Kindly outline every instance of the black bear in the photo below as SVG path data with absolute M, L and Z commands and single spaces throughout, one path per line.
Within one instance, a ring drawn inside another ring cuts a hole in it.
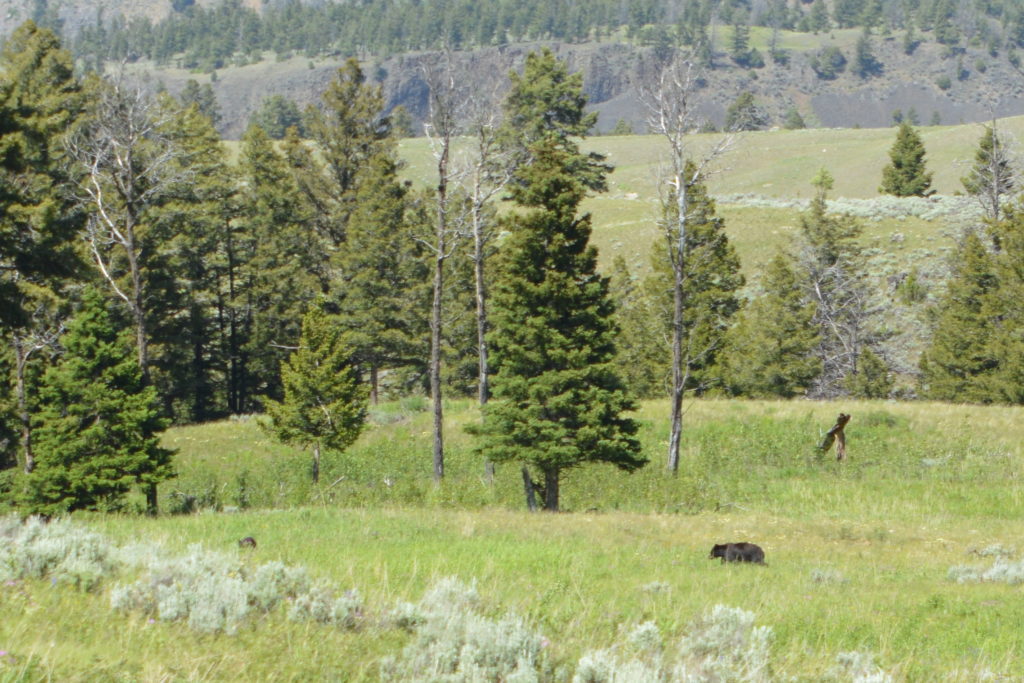
M 238 541 L 239 548 L 256 549 L 257 544 L 254 538 L 250 536 L 248 536 Z
M 764 559 L 765 555 L 762 548 L 755 544 L 746 542 L 737 543 L 715 544 L 712 549 L 708 559 L 721 558 L 722 562 L 750 562 L 764 564 Z

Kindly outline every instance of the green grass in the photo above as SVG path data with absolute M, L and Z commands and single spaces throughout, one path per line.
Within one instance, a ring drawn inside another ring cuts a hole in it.
M 15 655 L 0 671 L 3 680 L 303 680 L 311 678 L 374 680 L 380 657 L 399 652 L 409 636 L 380 625 L 379 617 L 399 601 L 414 601 L 441 576 L 476 581 L 489 616 L 512 611 L 527 617 L 551 642 L 549 654 L 556 669 L 570 670 L 584 651 L 615 645 L 631 627 L 650 619 L 673 641 L 702 612 L 717 602 L 750 610 L 775 633 L 772 657 L 777 674 L 820 681 L 841 651 L 869 650 L 900 680 L 976 680 L 985 669 L 1016 678 L 1024 675 L 1021 588 L 998 584 L 956 584 L 946 577 L 951 565 L 984 563 L 969 552 L 996 543 L 1022 549 L 1019 520 L 1024 512 L 1022 409 L 931 404 L 699 401 L 687 407 L 682 473 L 673 479 L 661 469 L 667 434 L 665 402 L 644 403 L 638 413 L 650 466 L 632 476 L 595 465 L 568 473 L 563 488 L 565 515 L 524 513 L 518 470 L 504 464 L 490 487 L 461 427 L 476 417 L 471 402 L 449 403 L 447 479 L 438 489 L 431 483 L 429 416 L 415 400 L 376 407 L 373 424 L 347 455 L 326 458 L 322 487 L 308 485 L 308 454 L 272 444 L 249 419 L 169 430 L 165 443 L 178 448 L 179 479 L 163 490 L 211 490 L 228 505 L 244 471 L 251 504 L 281 508 L 161 517 L 85 516 L 80 519 L 118 542 L 143 540 L 180 553 L 191 544 L 235 554 L 237 539 L 252 534 L 260 545 L 248 561 L 297 564 L 342 589 L 357 587 L 367 606 L 368 625 L 354 633 L 286 622 L 279 614 L 255 621 L 237 636 L 200 636 L 181 627 L 110 612 L 105 593 L 79 594 L 38 581 L 0 586 L 0 648 Z M 713 542 L 754 540 L 766 548 L 769 567 L 725 566 L 705 559 Z M 848 462 L 817 457 L 812 447 L 840 409 L 851 413 Z
M 811 180 L 823 166 L 836 178 L 832 198 L 870 199 L 878 196 L 882 168 L 889 162 L 888 152 L 895 138 L 895 128 L 875 129 L 815 129 L 745 133 L 738 137 L 732 149 L 717 162 L 707 183 L 716 195 L 752 194 L 779 200 L 808 199 L 812 194 Z M 658 175 L 665 156 L 665 143 L 657 136 L 600 136 L 584 141 L 584 148 L 605 154 L 616 169 L 609 178 L 609 192 L 586 199 L 582 208 L 593 215 L 593 242 L 598 248 L 602 266 L 608 268 L 616 255 L 622 255 L 634 272 L 648 269 L 652 244 L 658 239 Z M 800 220 L 798 208 L 762 208 L 719 202 L 718 212 L 725 220 L 727 233 L 740 257 L 743 271 L 749 278 L 755 277 L 777 249 L 789 246 Z M 863 221 L 863 243 L 891 255 L 891 271 L 906 271 L 912 264 L 932 268 L 953 246 L 951 227 L 943 220 L 928 221 L 917 218 L 889 219 Z M 934 174 L 933 187 L 939 194 L 952 195 L 963 191 L 959 179 L 966 174 L 983 129 L 978 124 L 921 128 L 929 168 Z M 418 138 L 401 140 L 400 152 L 407 165 L 404 176 L 423 188 L 432 183 L 433 166 L 428 141 Z M 1001 130 L 1017 136 L 1024 134 L 1024 116 L 1001 120 Z M 719 138 L 712 135 L 694 135 L 691 142 L 698 153 Z M 891 241 L 896 232 L 904 237 L 901 243 Z
M 896 128 L 860 129 L 819 129 L 750 132 L 739 135 L 730 151 L 720 158 L 708 183 L 714 194 L 751 193 L 780 198 L 810 198 L 813 190 L 810 181 L 823 166 L 836 178 L 832 197 L 869 198 L 877 196 L 883 167 L 889 162 L 888 152 L 895 138 Z M 609 178 L 609 197 L 619 197 L 635 192 L 641 200 L 656 200 L 659 163 L 664 160 L 667 147 L 658 135 L 591 137 L 584 141 L 583 149 L 604 153 L 616 169 Z M 927 151 L 926 162 L 934 174 L 933 187 L 939 194 L 952 194 L 963 191 L 959 180 L 967 171 L 966 162 L 971 162 L 982 132 L 981 124 L 923 127 L 919 131 Z M 422 187 L 432 182 L 432 163 L 428 141 L 423 138 L 403 139 L 400 146 L 402 156 L 408 163 L 406 176 Z M 1000 130 L 1019 138 L 1024 132 L 1024 116 L 999 120 Z M 697 154 L 720 139 L 716 134 L 692 135 L 691 145 Z

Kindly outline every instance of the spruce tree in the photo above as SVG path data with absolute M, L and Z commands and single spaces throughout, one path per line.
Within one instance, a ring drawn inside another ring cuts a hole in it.
M 932 174 L 925 169 L 925 149 L 921 139 L 909 121 L 903 121 L 899 127 L 896 139 L 889 153 L 892 162 L 883 169 L 882 183 L 878 192 L 902 197 L 915 196 L 925 197 L 935 193 L 930 189 Z
M 52 32 L 27 22 L 11 35 L 0 54 L 0 328 L 10 349 L 15 408 L 20 426 L 20 458 L 23 471 L 30 472 L 35 465 L 31 445 L 31 417 L 34 392 L 32 378 L 38 379 L 41 358 L 58 337 L 66 311 L 65 289 L 81 275 L 83 265 L 76 252 L 76 234 L 86 219 L 73 197 L 74 176 L 68 170 L 64 148 L 67 133 L 75 129 L 81 119 L 84 98 L 74 74 L 73 60 Z
M 491 335 L 494 397 L 485 407 L 480 452 L 493 462 L 515 461 L 539 470 L 543 477 L 542 492 L 545 510 L 557 511 L 560 504 L 560 478 L 563 471 L 590 462 L 608 462 L 629 472 L 646 464 L 636 439 L 637 423 L 621 415 L 634 407 L 613 367 L 615 327 L 608 280 L 596 274 L 596 250 L 589 245 L 590 216 L 577 214 L 579 204 L 591 187 L 604 185 L 602 168 L 582 154 L 567 129 L 543 117 L 523 124 L 537 135 L 527 151 L 532 163 L 519 167 L 512 197 L 526 211 L 512 220 L 512 233 L 503 247 L 494 291 Z M 537 83 L 566 84 L 566 68 L 547 51 L 531 59 L 510 95 L 510 102 L 521 101 L 522 89 L 528 89 L 536 103 L 558 92 L 557 102 L 573 102 L 574 111 L 564 111 L 562 120 L 582 122 L 584 98 L 578 86 L 545 93 L 536 87 Z
M 869 347 L 865 346 L 861 351 L 854 372 L 846 377 L 846 387 L 852 397 L 864 399 L 883 399 L 888 398 L 892 390 L 894 383 L 890 369 L 881 356 Z
M 814 323 L 815 304 L 804 296 L 801 280 L 787 257 L 778 253 L 766 266 L 762 284 L 763 294 L 754 299 L 739 313 L 737 325 L 729 331 L 724 352 L 723 373 L 730 393 L 759 398 L 775 397 L 790 398 L 804 394 L 822 370 L 822 362 L 815 352 L 821 339 Z
M 854 74 L 863 79 L 878 75 L 882 72 L 882 65 L 875 55 L 871 39 L 871 32 L 869 28 L 865 28 L 858 40 L 856 44 L 853 62 L 851 70 Z
M 349 58 L 323 93 L 323 109 L 310 107 L 306 113 L 306 131 L 318 148 L 315 155 L 306 155 L 304 164 L 296 164 L 295 171 L 300 188 L 311 203 L 316 224 L 322 235 L 336 245 L 343 244 L 349 217 L 357 204 L 354 200 L 364 169 L 373 157 L 383 153 L 395 155 L 396 143 L 391 133 L 390 122 L 384 111 L 385 101 L 381 87 L 368 84 L 356 58 Z
M 430 218 L 415 209 L 426 207 L 422 201 L 413 206 L 408 189 L 397 178 L 397 162 L 387 153 L 370 158 L 362 172 L 364 176 L 355 197 L 355 206 L 349 220 L 345 247 L 334 254 L 332 268 L 336 282 L 333 298 L 339 314 L 337 322 L 345 332 L 347 342 L 353 349 L 359 367 L 369 379 L 372 402 L 376 403 L 378 396 L 378 376 L 380 370 L 421 364 L 426 356 L 426 324 L 429 317 L 423 312 L 429 305 L 429 272 L 418 235 L 419 226 L 429 225 Z
M 929 399 L 962 402 L 989 402 L 991 397 L 985 386 L 985 381 L 998 365 L 989 348 L 989 339 L 992 334 L 993 297 L 998 289 L 998 281 L 992 259 L 978 235 L 969 233 L 957 253 L 954 271 L 947 285 L 947 291 L 932 311 L 933 329 L 932 338 L 920 361 L 922 394 Z
M 995 365 L 992 371 L 984 375 L 982 382 L 988 398 L 995 402 L 1015 404 L 1024 404 L 1024 299 L 1024 208 L 1019 204 L 1006 209 L 1002 220 L 989 226 L 993 240 L 1000 246 L 994 257 L 998 286 L 989 299 L 989 318 L 992 324 L 987 336 L 987 355 Z
M 260 106 L 250 119 L 249 126 L 256 125 L 263 129 L 272 139 L 283 139 L 289 127 L 295 127 L 301 135 L 304 131 L 304 126 L 301 114 L 296 103 L 280 94 L 275 94 L 264 99 Z
M 275 151 L 268 135 L 258 126 L 253 125 L 243 135 L 239 167 L 242 183 L 239 198 L 239 215 L 224 246 L 231 253 L 228 259 L 233 271 L 227 279 L 228 323 L 228 367 L 229 403 L 236 412 L 252 412 L 260 395 L 275 399 L 283 397 L 279 368 L 287 356 L 287 349 L 296 345 L 301 332 L 301 320 L 316 296 L 326 288 L 328 279 L 323 256 L 325 245 L 315 232 L 293 179 L 284 161 Z
M 737 291 L 744 285 L 739 260 L 725 233 L 725 222 L 716 215 L 715 204 L 692 162 L 686 162 L 683 176 L 688 179 L 683 208 L 674 199 L 665 203 L 663 221 L 669 226 L 678 224 L 678 211 L 684 211 L 686 227 L 682 254 L 672 251 L 659 241 L 653 245 L 651 253 L 652 273 L 645 281 L 644 288 L 653 301 L 655 310 L 660 311 L 658 340 L 662 343 L 666 371 L 673 352 L 668 342 L 672 337 L 675 269 L 672 261 L 679 258 L 682 262 L 683 330 L 683 389 L 701 394 L 720 381 L 714 368 L 726 330 L 739 306 Z
M 313 482 L 318 483 L 322 450 L 342 451 L 354 442 L 364 428 L 367 409 L 367 394 L 365 386 L 360 383 L 354 366 L 351 347 L 345 344 L 335 321 L 318 306 L 312 308 L 303 318 L 299 347 L 281 368 L 285 396 L 281 402 L 267 401 L 267 413 L 271 419 L 270 430 L 281 442 L 307 447 L 312 445 L 313 453 L 311 473 Z
M 213 304 L 219 296 L 224 264 L 224 227 L 236 219 L 235 180 L 226 160 L 224 149 L 212 121 L 194 103 L 184 107 L 165 94 L 159 99 L 165 118 L 162 129 L 177 152 L 166 163 L 173 179 L 165 200 L 151 209 L 143 273 L 148 302 L 146 314 L 150 322 L 152 350 L 151 378 L 167 409 L 167 414 L 182 422 L 204 421 L 227 415 L 226 389 L 220 368 L 223 361 L 221 313 Z
M 0 324 L 7 326 L 28 324 L 27 307 L 34 306 L 26 298 L 18 283 L 24 281 L 51 287 L 74 275 L 80 264 L 73 247 L 75 234 L 84 223 L 84 215 L 77 207 L 71 190 L 74 180 L 68 173 L 64 157 L 64 135 L 75 127 L 83 109 L 84 98 L 74 74 L 74 61 L 51 30 L 40 28 L 30 21 L 18 28 L 6 41 L 0 54 Z
M 616 363 L 618 371 L 632 394 L 640 398 L 653 398 L 665 396 L 670 380 L 670 354 L 666 354 L 666 341 L 664 337 L 664 322 L 655 302 L 646 289 L 642 280 L 631 273 L 624 258 L 619 254 L 614 260 L 609 282 L 610 294 L 615 304 L 617 325 L 620 331 L 618 337 Z
M 156 390 L 146 384 L 128 341 L 120 333 L 99 292 L 91 288 L 85 291 L 82 309 L 69 324 L 63 339 L 64 356 L 44 374 L 35 434 L 36 467 L 26 478 L 25 504 L 32 513 L 57 514 L 79 510 L 120 510 L 129 491 L 138 484 L 146 491 L 149 512 L 156 513 L 156 485 L 172 476 L 171 451 L 159 446 L 159 433 L 168 425 L 156 406 Z

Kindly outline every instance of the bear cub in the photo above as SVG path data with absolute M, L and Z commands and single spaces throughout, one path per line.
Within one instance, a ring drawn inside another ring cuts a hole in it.
M 722 563 L 729 562 L 750 562 L 764 564 L 764 559 L 765 555 L 763 549 L 756 544 L 745 542 L 736 543 L 715 544 L 712 549 L 708 559 L 721 558 Z

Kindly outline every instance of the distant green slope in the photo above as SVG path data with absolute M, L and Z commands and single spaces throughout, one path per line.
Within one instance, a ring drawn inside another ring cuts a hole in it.
M 876 129 L 814 129 L 753 132 L 737 135 L 731 150 L 718 161 L 708 182 L 713 193 L 720 196 L 751 194 L 776 200 L 806 200 L 812 195 L 810 181 L 820 168 L 827 168 L 836 180 L 831 198 L 877 199 L 882 169 L 889 161 L 888 152 L 895 138 L 895 128 Z M 586 140 L 583 147 L 606 154 L 616 169 L 609 179 L 609 192 L 589 199 L 584 206 L 594 218 L 594 240 L 600 250 L 602 262 L 608 266 L 615 255 L 622 254 L 632 268 L 647 268 L 651 244 L 657 237 L 656 227 L 659 167 L 666 151 L 662 137 L 637 135 L 593 137 Z M 745 273 L 754 274 L 778 247 L 785 246 L 799 221 L 799 210 L 779 201 L 777 207 L 752 206 L 720 200 L 718 210 L 726 220 L 728 235 L 739 251 Z M 864 221 L 864 242 L 895 253 L 897 261 L 940 257 L 952 245 L 944 220 L 928 221 L 916 218 L 885 218 Z M 979 124 L 920 128 L 927 151 L 927 166 L 934 174 L 933 187 L 941 196 L 961 193 L 960 177 L 966 174 L 983 129 Z M 415 184 L 424 187 L 432 185 L 433 164 L 428 140 L 420 138 L 402 140 L 401 154 L 408 164 L 404 175 Z M 1000 129 L 1012 137 L 1024 136 L 1024 116 L 999 120 Z M 693 146 L 698 154 L 721 136 L 693 135 Z

